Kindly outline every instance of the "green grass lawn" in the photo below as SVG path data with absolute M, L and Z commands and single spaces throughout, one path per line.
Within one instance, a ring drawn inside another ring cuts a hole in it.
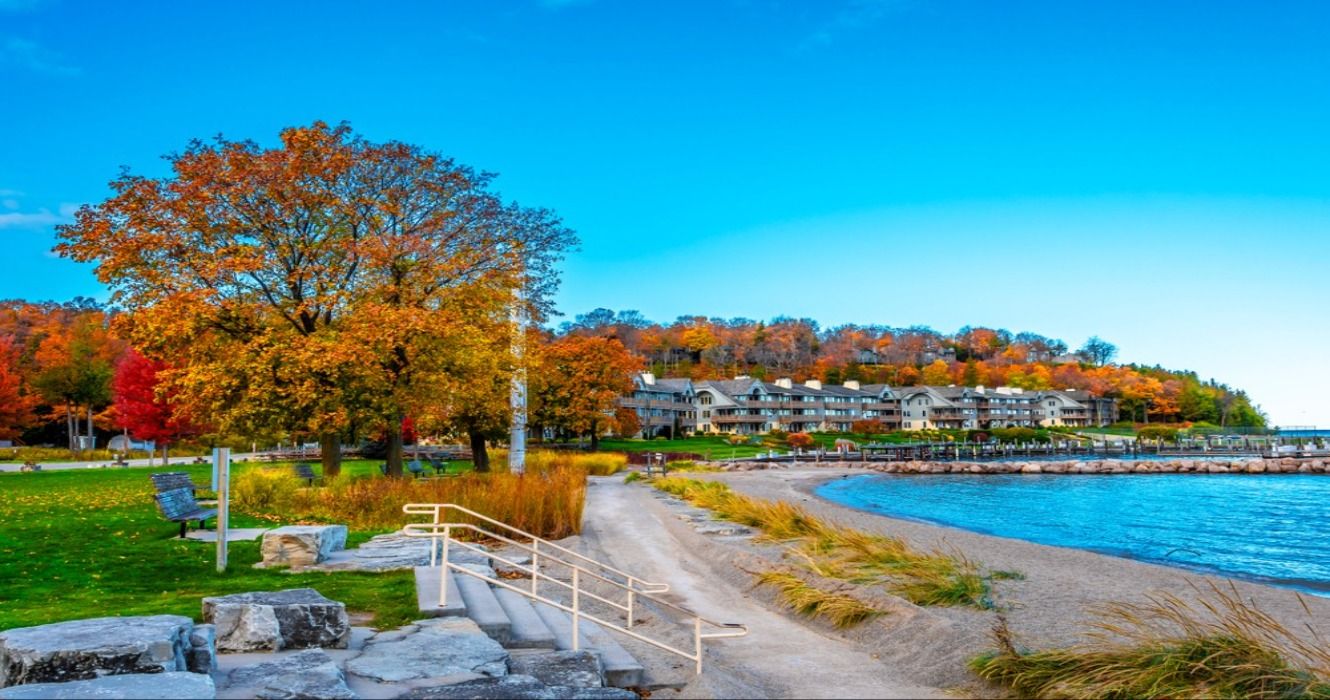
M 394 627 L 418 617 L 411 572 L 384 573 L 289 574 L 251 568 L 260 559 L 258 542 L 231 542 L 229 571 L 219 575 L 215 570 L 215 543 L 176 540 L 179 525 L 162 519 L 156 508 L 148 475 L 161 467 L 55 471 L 0 474 L 0 629 L 97 616 L 175 613 L 199 619 L 202 596 L 311 586 L 329 598 L 345 602 L 349 611 L 372 613 L 375 627 Z M 344 474 L 377 475 L 378 460 L 353 460 L 344 464 Z M 197 483 L 208 483 L 209 465 L 172 466 L 173 470 L 188 470 Z M 231 527 L 272 526 L 267 522 L 232 511 Z M 377 532 L 351 532 L 349 545 L 359 544 Z M 237 464 L 237 472 L 258 466 Z
M 648 440 L 642 439 L 605 439 L 600 441 L 600 450 L 605 451 L 638 452 L 687 452 L 699 454 L 711 459 L 726 459 L 738 457 L 750 457 L 771 450 L 768 446 L 747 444 L 735 446 L 730 445 L 725 437 L 704 435 L 669 440 L 663 439 Z M 777 452 L 785 452 L 783 448 Z

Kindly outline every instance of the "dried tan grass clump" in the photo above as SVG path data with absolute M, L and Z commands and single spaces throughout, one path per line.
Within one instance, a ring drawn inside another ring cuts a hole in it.
M 776 571 L 769 571 L 757 575 L 757 585 L 775 587 L 778 596 L 784 604 L 796 612 L 807 617 L 822 619 L 839 629 L 851 627 L 886 613 L 844 593 L 827 592 L 814 587 L 793 574 Z
M 1097 609 L 1093 632 L 1086 643 L 1066 649 L 1031 651 L 1019 648 L 1001 618 L 994 632 L 998 649 L 977 658 L 970 665 L 980 676 L 1006 686 L 1022 696 L 1056 698 L 1244 698 L 1260 700 L 1291 698 L 1330 698 L 1330 648 L 1309 624 L 1306 637 L 1294 633 L 1230 587 L 1211 586 L 1197 590 L 1198 600 L 1189 603 L 1170 593 L 1152 597 L 1144 604 L 1113 604 Z

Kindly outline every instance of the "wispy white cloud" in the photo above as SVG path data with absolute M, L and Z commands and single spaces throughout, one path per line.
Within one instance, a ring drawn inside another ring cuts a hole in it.
M 12 211 L 0 213 L 0 230 L 12 229 L 17 230 L 38 229 L 71 222 L 78 208 L 78 204 L 62 203 L 54 213 L 45 207 L 32 212 Z M 9 204 L 18 204 L 13 199 L 5 202 L 6 207 L 13 209 Z
M 869 27 L 877 23 L 890 14 L 899 10 L 908 4 L 908 0 L 847 0 L 826 20 L 801 42 L 801 48 L 809 48 L 815 46 L 829 44 L 840 35 Z
M 70 63 L 58 53 L 31 40 L 11 36 L 0 38 L 0 66 L 11 66 L 53 76 L 73 76 L 82 73 L 80 68 Z

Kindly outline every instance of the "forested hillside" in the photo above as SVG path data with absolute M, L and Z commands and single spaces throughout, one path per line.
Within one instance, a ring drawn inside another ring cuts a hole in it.
M 1243 391 L 1187 371 L 1114 363 L 1117 351 L 1112 344 L 1094 337 L 1074 351 L 1064 341 L 1034 333 L 968 326 L 948 335 L 925 326 L 845 325 L 824 329 L 814 320 L 779 317 L 767 322 L 742 318 L 726 319 L 685 315 L 668 324 L 652 322 L 636 311 L 616 311 L 600 308 L 561 325 L 559 336 L 614 336 L 658 375 L 713 379 L 745 374 L 770 380 L 780 376 L 837 383 L 848 380 L 904 386 L 924 385 L 1010 386 L 1028 389 L 1081 389 L 1119 399 L 1123 419 L 1144 422 L 1206 422 L 1218 425 L 1260 426 L 1266 418 Z

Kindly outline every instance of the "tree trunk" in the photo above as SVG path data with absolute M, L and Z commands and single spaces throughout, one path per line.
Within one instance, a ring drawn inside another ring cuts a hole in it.
M 403 434 L 402 421 L 401 417 L 395 417 L 390 423 L 388 434 L 386 459 L 387 465 L 387 475 L 391 477 L 401 477 L 403 473 Z
M 169 447 L 168 443 L 163 442 L 161 447 L 162 457 L 162 466 L 169 466 L 169 455 L 168 451 Z
M 490 463 L 485 438 L 481 432 L 474 426 L 468 426 L 468 432 L 470 445 L 473 457 L 474 472 L 485 473 L 490 471 Z
M 323 476 L 327 478 L 334 478 L 340 475 L 341 459 L 340 435 L 334 433 L 320 435 L 320 445 Z
M 590 437 L 591 445 L 591 451 L 597 451 L 599 442 L 599 433 L 597 421 L 593 419 L 591 423 Z
M 87 418 L 87 424 L 90 449 L 95 449 L 95 435 L 93 415 L 93 406 L 89 403 Z
M 73 412 L 73 408 L 68 401 L 66 404 L 66 418 L 67 430 L 68 446 L 72 453 L 77 452 L 77 443 L 75 437 L 75 432 Z

